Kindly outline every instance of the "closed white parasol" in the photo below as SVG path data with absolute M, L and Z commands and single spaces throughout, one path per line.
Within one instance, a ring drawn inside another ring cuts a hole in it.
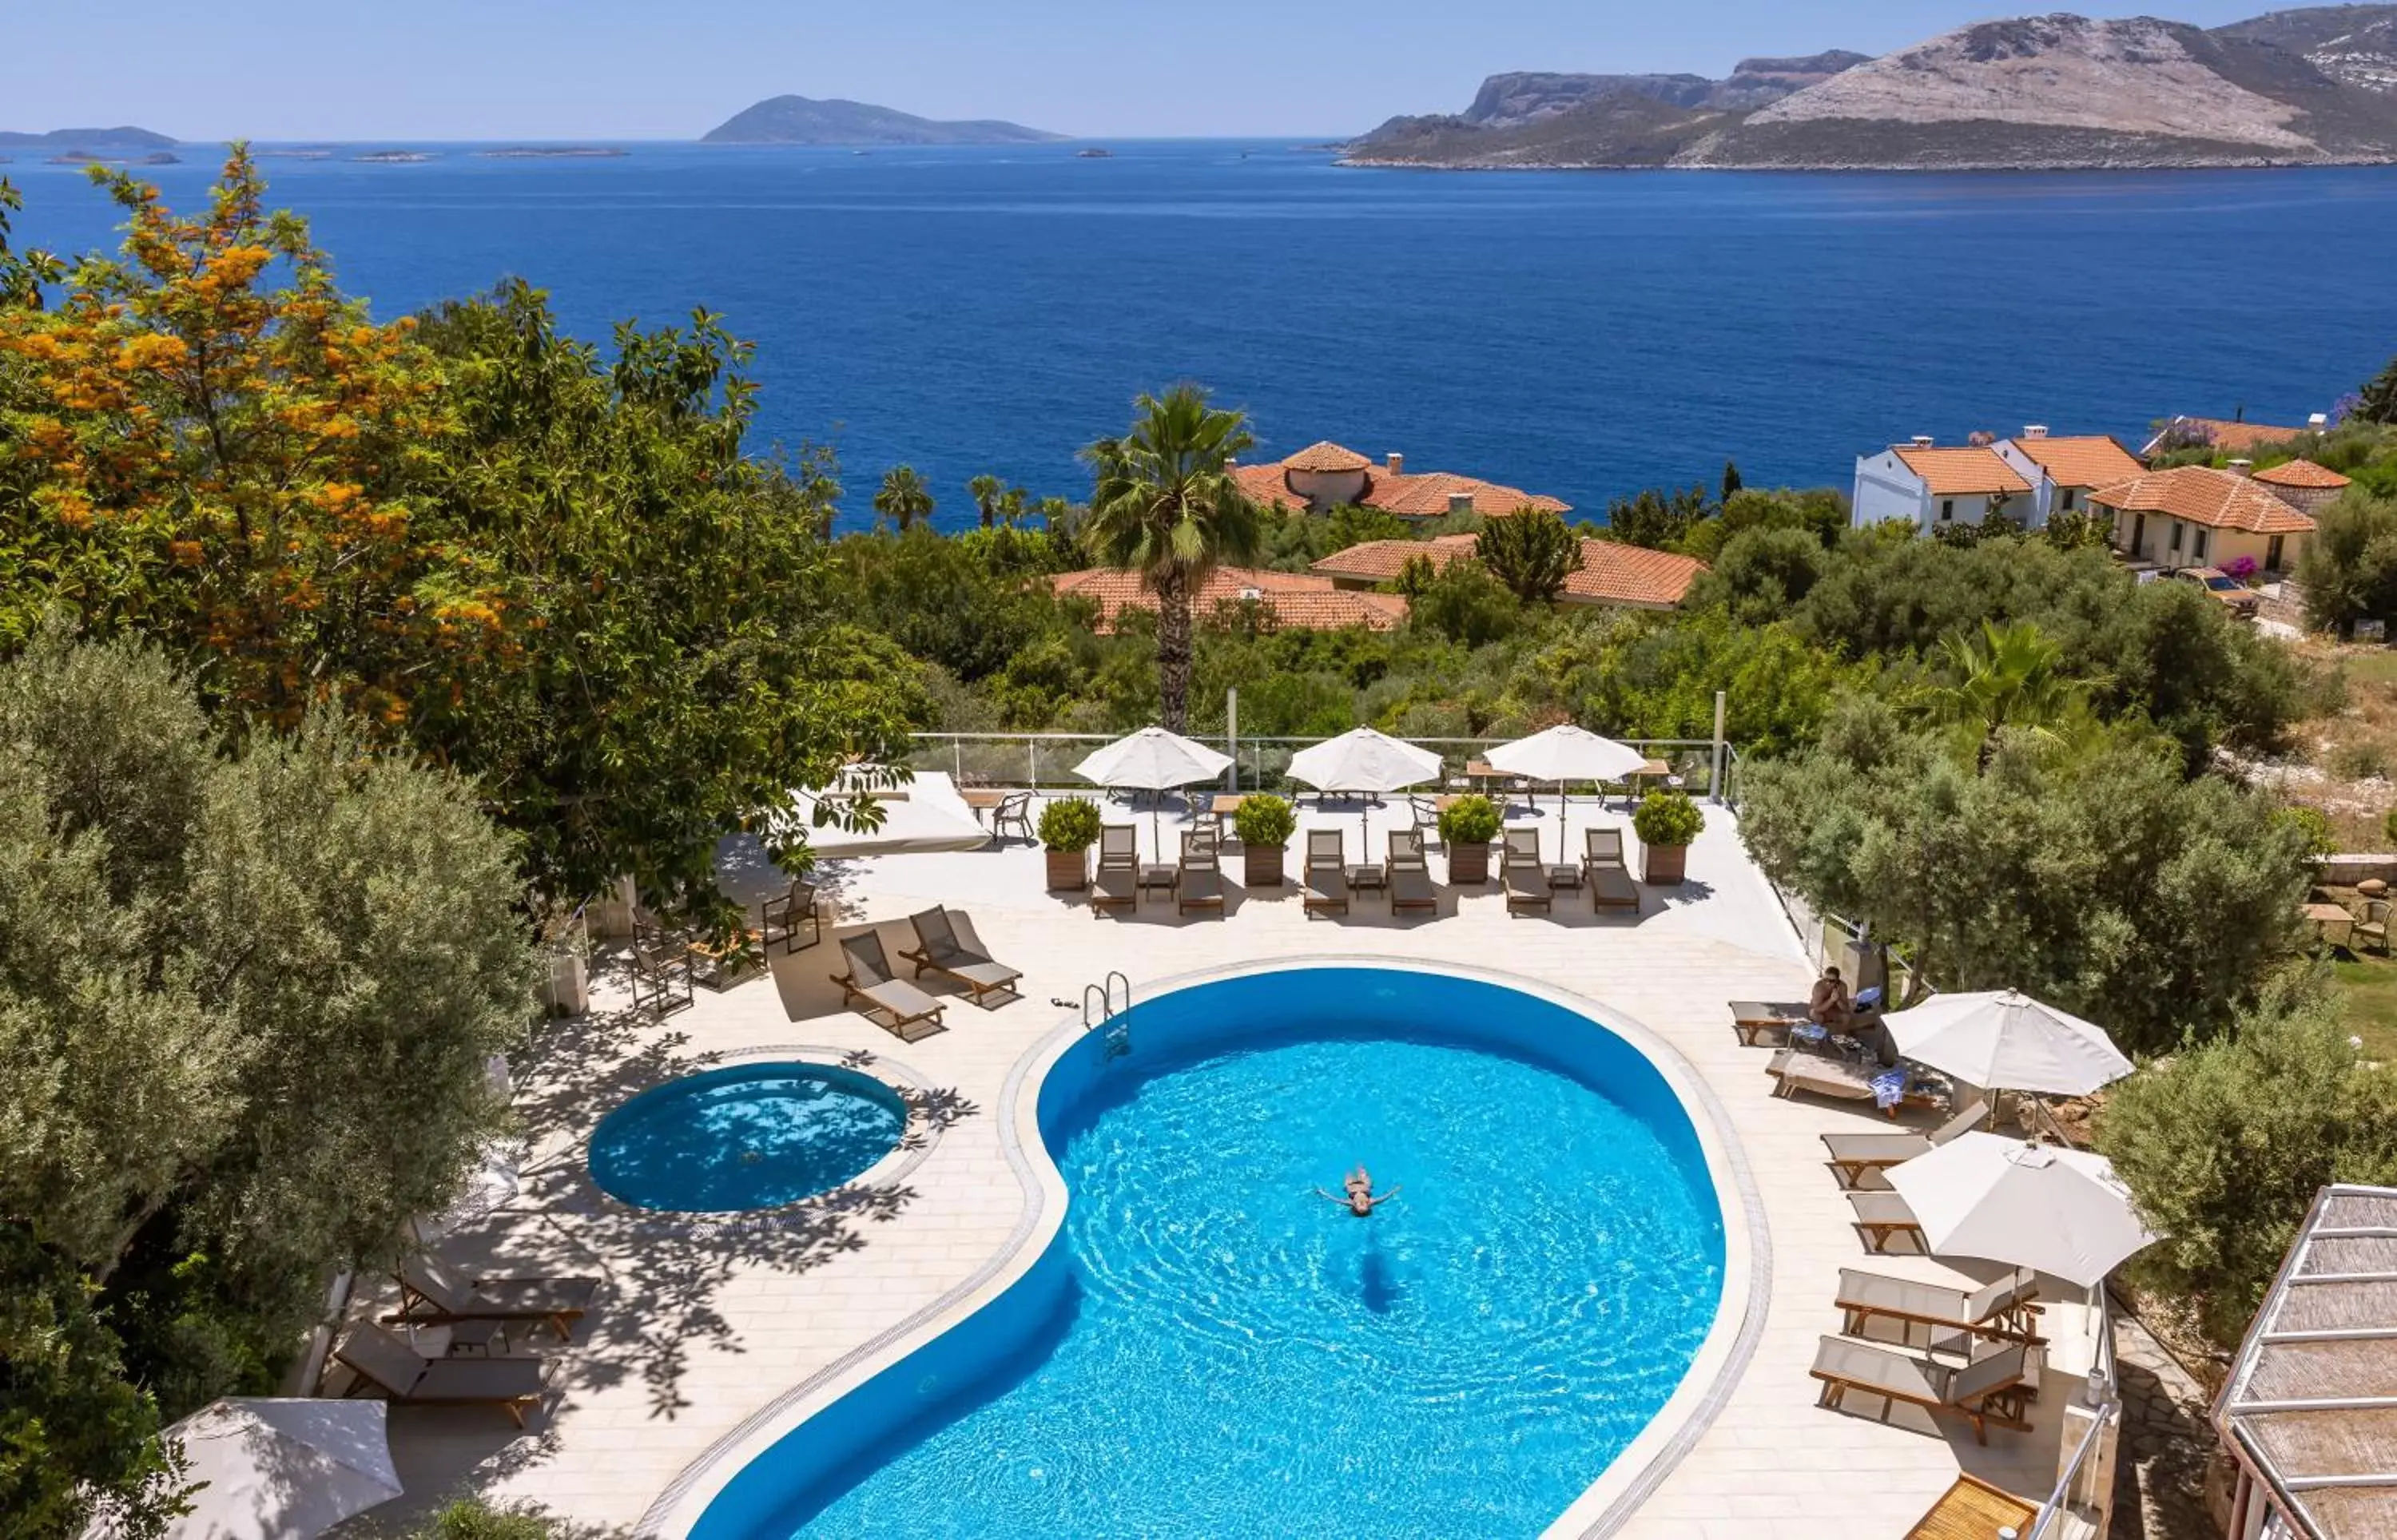
M 1975 1131 L 1887 1170 L 1887 1178 L 1922 1226 L 1925 1245 L 1935 1255 L 1961 1255 L 2037 1269 L 2086 1288 L 2095 1287 L 2118 1265 L 2156 1239 L 2136 1215 L 2130 1195 L 2104 1156 Z
M 2101 1029 L 2015 990 L 1939 995 L 1921 1005 L 1887 1016 L 1883 1020 L 1900 1055 L 1984 1088 L 2067 1096 L 2088 1095 L 2131 1072 L 2134 1067 Z

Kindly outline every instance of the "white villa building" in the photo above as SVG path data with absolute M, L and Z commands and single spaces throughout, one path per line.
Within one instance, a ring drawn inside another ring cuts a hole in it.
M 2146 467 L 2111 435 L 2052 436 L 2043 425 L 2029 425 L 2017 438 L 1998 441 L 1990 448 L 2032 485 L 2032 511 L 2025 522 L 2027 527 L 2041 528 L 2055 513 L 2088 513 L 2090 494 L 2143 474 Z
M 1854 525 L 1860 528 L 1893 521 L 1910 522 L 1920 534 L 1930 535 L 1943 524 L 1977 524 L 1993 512 L 2028 521 L 2033 512 L 2031 481 L 1990 447 L 1981 445 L 1939 447 L 1926 435 L 1858 460 L 1852 503 Z

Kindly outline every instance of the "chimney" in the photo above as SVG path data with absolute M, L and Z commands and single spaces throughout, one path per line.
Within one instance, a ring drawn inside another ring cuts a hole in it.
M 2046 425 L 2031 424 L 2025 426 L 2022 435 L 2025 440 L 2042 440 L 2049 436 L 2049 430 Z
M 2229 461 L 2227 468 L 2230 474 L 2243 478 L 2249 477 L 2253 471 L 2252 461 L 2245 458 L 2235 458 Z
M 1448 512 L 1453 515 L 1469 513 L 1473 511 L 1473 495 L 1468 492 L 1451 492 L 1448 496 Z
M 1932 435 L 1918 434 L 1913 436 L 1911 440 L 1911 446 L 1918 449 L 1928 449 L 1934 447 L 1935 440 Z
M 1388 474 L 1395 476 L 1403 474 L 1404 456 L 1399 452 L 1389 452 L 1386 457 L 1386 470 Z
M 1240 463 L 1236 458 L 1227 458 L 1225 463 L 1225 468 L 1227 471 L 1237 470 Z

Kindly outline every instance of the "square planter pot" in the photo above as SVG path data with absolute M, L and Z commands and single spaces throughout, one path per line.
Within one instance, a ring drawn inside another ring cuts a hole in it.
M 1486 843 L 1466 843 L 1453 846 L 1448 851 L 1447 864 L 1450 882 L 1453 884 L 1476 884 L 1486 885 L 1489 880 L 1492 845 Z
M 1084 851 L 1069 851 L 1049 850 L 1046 854 L 1047 886 L 1050 891 L 1085 891 L 1088 886 L 1088 853 Z
M 1243 882 L 1251 889 L 1279 887 L 1284 883 L 1286 848 L 1282 846 L 1243 845 Z
M 1642 845 L 1642 882 L 1651 885 L 1673 885 L 1681 883 L 1685 880 L 1686 846 Z
M 588 971 L 585 958 L 574 952 L 556 952 L 549 957 L 549 976 L 542 991 L 543 1002 L 551 1014 L 556 1016 L 583 1015 L 588 1009 Z

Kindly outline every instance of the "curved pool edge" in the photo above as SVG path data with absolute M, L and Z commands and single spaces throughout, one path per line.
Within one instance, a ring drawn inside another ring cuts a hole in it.
M 1696 1068 L 1654 1029 L 1600 1001 L 1505 970 L 1383 956 L 1323 953 L 1231 964 L 1168 976 L 1145 986 L 1141 999 L 1153 999 L 1205 985 L 1273 973 L 1334 968 L 1443 976 L 1518 991 L 1583 1017 L 1636 1051 L 1663 1079 L 1687 1114 L 1721 1212 L 1723 1244 L 1722 1296 L 1707 1334 L 1667 1403 L 1544 1533 L 1550 1538 L 1610 1535 L 1632 1516 L 1717 1418 L 1761 1340 L 1771 1272 L 1771 1241 L 1763 1206 L 1728 1112 Z M 865 1341 L 750 1414 L 676 1475 L 631 1531 L 640 1540 L 689 1536 L 718 1495 L 750 1464 L 806 1422 L 1006 1294 L 1038 1265 L 1064 1225 L 1069 1191 L 1038 1128 L 1039 1092 L 1050 1071 L 1086 1033 L 1078 1016 L 1067 1015 L 1016 1058 L 1001 1088 L 1000 1146 L 1025 1200 L 1007 1240 L 966 1279 L 922 1308 Z

